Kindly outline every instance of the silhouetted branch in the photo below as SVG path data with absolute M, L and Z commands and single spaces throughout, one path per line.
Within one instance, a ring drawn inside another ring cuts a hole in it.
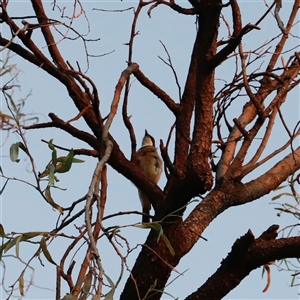
M 296 257 L 300 258 L 300 254 L 299 250 L 300 244 L 300 237 L 294 237 L 278 239 L 276 240 L 278 225 L 273 225 L 256 240 L 250 230 L 243 236 L 236 241 L 232 247 L 231 251 L 228 255 L 221 263 L 221 265 L 217 271 L 195 292 L 186 298 L 186 300 L 203 299 L 221 299 L 232 290 L 253 270 L 271 261 L 278 260 L 290 257 Z

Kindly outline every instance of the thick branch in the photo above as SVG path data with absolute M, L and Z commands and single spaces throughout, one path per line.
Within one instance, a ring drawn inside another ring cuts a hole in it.
M 236 241 L 226 259 L 223 260 L 219 269 L 195 292 L 185 299 L 187 300 L 202 299 L 221 299 L 232 290 L 253 270 L 271 261 L 287 258 L 300 258 L 300 237 L 296 237 L 284 238 L 276 240 L 273 237 L 264 239 L 263 235 L 255 240 L 251 231 L 248 231 L 246 234 Z M 275 228 L 279 227 L 274 225 L 270 227 L 270 229 Z
M 300 146 L 292 153 L 288 155 L 267 172 L 256 179 L 244 184 L 236 182 L 224 180 L 222 184 L 207 195 L 195 208 L 186 219 L 184 222 L 184 226 L 176 233 L 177 239 L 181 239 L 183 243 L 186 247 L 186 251 L 189 251 L 197 241 L 203 232 L 203 231 L 210 223 L 215 218 L 226 209 L 231 206 L 241 205 L 250 202 L 254 201 L 269 193 L 275 189 L 291 175 L 300 169 Z M 187 234 L 191 230 L 193 234 Z
M 214 91 L 214 69 L 210 68 L 209 60 L 216 54 L 218 28 L 221 9 L 221 1 L 204 2 L 199 4 L 199 29 L 194 47 L 197 47 L 196 60 L 197 67 L 195 93 L 195 120 L 193 130 L 193 134 L 190 152 L 188 159 L 187 169 L 189 179 L 193 181 L 195 185 L 199 187 L 198 194 L 203 193 L 210 189 L 212 185 L 212 176 L 210 166 L 208 162 L 211 154 L 211 146 L 213 126 L 213 113 Z
M 241 32 L 242 28 L 242 22 L 241 15 L 240 11 L 239 6 L 236 0 L 230 0 L 230 4 L 232 9 L 233 22 L 233 26 L 234 30 L 232 36 L 235 37 Z
M 291 175 L 295 173 L 296 171 L 300 169 L 300 146 L 297 149 L 278 162 L 275 166 L 270 169 L 265 173 L 259 177 L 245 184 L 244 185 L 244 191 L 242 192 L 244 200 L 240 199 L 238 202 L 233 205 L 239 205 L 259 198 L 267 194 L 271 191 L 275 189 L 284 181 Z M 244 197 L 245 194 L 248 194 L 248 197 Z
M 205 228 L 221 213 L 230 206 L 239 205 L 256 200 L 278 187 L 286 178 L 300 168 L 300 146 L 298 149 L 283 159 L 267 172 L 257 179 L 245 184 L 227 181 L 223 181 L 222 185 L 218 187 L 207 195 L 203 201 L 193 210 L 184 222 L 178 218 L 174 223 L 164 224 L 164 233 L 174 248 L 175 256 L 171 256 L 167 248 L 163 242 L 157 243 L 157 234 L 152 231 L 145 243 L 154 251 L 149 251 L 147 247 L 142 250 L 132 271 L 132 275 L 137 281 L 138 288 L 141 295 L 145 294 L 155 280 L 157 282 L 156 289 L 163 289 L 171 273 L 170 265 L 175 267 L 183 256 L 188 253 L 201 236 Z M 130 277 L 129 278 L 120 299 L 137 299 L 136 286 Z M 160 295 L 155 294 L 152 299 L 160 299 Z

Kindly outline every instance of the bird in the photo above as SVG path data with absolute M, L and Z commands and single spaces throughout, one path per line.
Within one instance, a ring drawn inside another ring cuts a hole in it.
M 145 134 L 143 138 L 141 148 L 137 151 L 136 156 L 136 161 L 138 166 L 141 170 L 149 179 L 153 183 L 157 184 L 160 178 L 162 171 L 162 160 L 157 151 L 155 147 L 155 141 L 153 137 L 145 129 Z M 142 209 L 143 213 L 142 220 L 143 223 L 147 223 L 150 221 L 149 214 L 151 208 L 151 204 L 146 194 L 138 188 L 139 197 L 142 205 Z

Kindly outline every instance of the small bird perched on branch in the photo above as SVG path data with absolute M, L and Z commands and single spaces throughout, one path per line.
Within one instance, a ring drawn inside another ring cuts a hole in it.
M 140 149 L 136 152 L 136 158 L 137 164 L 142 171 L 149 179 L 151 181 L 156 184 L 158 182 L 162 172 L 162 160 L 157 151 L 155 147 L 155 141 L 153 137 L 148 134 L 147 130 L 145 130 L 145 135 L 142 141 L 142 145 Z M 146 196 L 142 190 L 138 190 L 139 196 L 142 206 L 144 214 L 142 218 L 142 222 L 150 222 L 149 213 L 151 208 L 151 204 Z

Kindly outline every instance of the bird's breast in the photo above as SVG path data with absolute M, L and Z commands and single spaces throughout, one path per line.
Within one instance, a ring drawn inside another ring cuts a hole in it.
M 155 183 L 157 183 L 160 177 L 162 170 L 162 161 L 160 157 L 157 152 L 156 148 L 152 146 L 147 146 L 142 148 L 137 151 L 137 163 L 140 168 L 149 178 L 149 179 Z

